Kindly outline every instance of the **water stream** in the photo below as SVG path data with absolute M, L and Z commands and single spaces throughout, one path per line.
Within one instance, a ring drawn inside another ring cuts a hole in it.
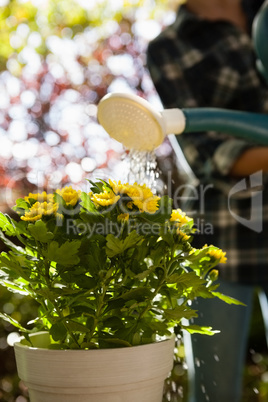
M 146 184 L 152 191 L 155 195 L 158 191 L 158 184 L 160 173 L 157 163 L 155 151 L 147 152 L 149 151 L 140 151 L 132 149 L 129 152 L 127 156 L 128 172 L 128 182 L 132 185 L 135 181 L 139 184 Z

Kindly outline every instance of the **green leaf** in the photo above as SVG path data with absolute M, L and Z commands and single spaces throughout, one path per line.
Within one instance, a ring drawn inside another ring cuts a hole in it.
M 71 320 L 67 322 L 68 329 L 73 332 L 86 333 L 90 332 L 90 329 L 88 328 L 84 325 L 72 320 Z
M 93 248 L 91 245 L 90 253 L 87 253 L 89 254 L 85 256 L 85 263 L 81 256 L 81 260 L 83 260 L 84 264 L 87 268 L 88 273 L 95 273 L 97 274 L 100 270 L 105 269 L 105 266 L 107 258 L 106 256 L 105 249 L 97 246 L 96 244 Z
M 58 242 L 54 241 L 51 242 L 48 246 L 48 247 L 47 251 L 43 251 L 43 253 L 48 260 L 56 262 L 62 265 L 74 265 L 78 264 L 80 260 L 78 256 L 79 250 L 78 252 L 81 242 L 80 240 L 75 240 L 73 241 L 67 241 L 60 246 Z
M 36 240 L 43 243 L 48 243 L 54 236 L 52 232 L 48 231 L 46 225 L 42 220 L 39 220 L 34 223 L 35 224 L 30 224 L 28 225 L 28 229 L 31 234 L 34 238 Z
M 111 258 L 117 255 L 122 253 L 129 248 L 133 247 L 143 238 L 134 230 L 124 239 L 122 240 L 118 238 L 111 234 L 107 234 L 106 252 L 108 257 Z
M 176 283 L 178 288 L 181 289 L 186 289 L 190 288 L 197 287 L 205 283 L 206 283 L 206 281 L 198 276 L 197 276 L 195 272 L 183 272 L 182 274 L 176 273 L 172 274 L 168 279 L 167 283 Z
M 72 305 L 72 310 L 75 312 L 76 316 L 80 316 L 83 315 L 95 317 L 95 310 L 88 305 L 88 300 L 86 300 L 84 304 L 80 301 L 78 299 L 77 305 L 73 305 L 73 302 Z
M 0 279 L 0 284 L 10 290 L 14 292 L 14 293 L 18 293 L 24 295 L 30 295 L 31 293 L 27 290 L 16 284 L 7 280 L 4 280 Z
M 95 205 L 92 201 L 89 194 L 82 192 L 80 197 L 81 199 L 81 203 L 80 203 L 83 208 L 87 211 L 94 214 L 101 215 L 97 210 L 96 206 Z
M 169 320 L 173 320 L 179 322 L 182 318 L 189 319 L 194 318 L 192 317 L 197 317 L 197 312 L 184 305 L 180 305 L 182 306 L 177 306 L 173 309 L 165 309 L 164 312 L 164 316 Z
M 207 327 L 203 326 L 193 325 L 185 326 L 181 325 L 181 328 L 187 331 L 192 334 L 197 333 L 205 335 L 213 336 L 215 334 L 221 332 L 218 330 L 212 330 L 212 327 Z
M 103 321 L 104 326 L 112 329 L 113 330 L 117 330 L 122 327 L 124 326 L 122 321 L 119 317 L 115 316 L 111 316 L 113 317 L 104 318 Z
M 125 300 L 132 300 L 139 301 L 139 302 L 151 297 L 152 295 L 152 293 L 149 289 L 145 287 L 141 287 L 141 288 L 132 289 L 129 291 L 121 295 L 121 299 L 122 298 Z
M 144 271 L 136 275 L 135 274 L 135 278 L 136 278 L 140 281 L 141 281 L 150 275 L 155 269 L 154 265 L 151 269 L 144 270 Z
M 55 192 L 54 193 L 53 197 L 54 199 L 54 203 L 55 201 L 58 205 L 58 212 L 61 213 L 61 212 L 66 210 L 67 208 L 66 202 L 65 201 L 61 195 Z
M 2 231 L 0 231 L 0 238 L 6 246 L 10 249 L 14 251 L 16 251 L 20 253 L 25 253 L 24 249 L 22 247 L 18 246 L 8 239 L 6 238 Z
M 97 193 L 101 193 L 103 192 L 105 188 L 110 189 L 112 189 L 112 187 L 105 181 L 101 179 L 98 179 L 101 181 L 97 182 L 94 182 L 90 180 L 87 180 L 90 182 L 91 186 L 91 188 L 92 192 Z
M 145 318 L 142 318 L 140 326 L 143 331 L 145 328 L 149 328 L 152 332 L 153 333 L 158 332 L 158 333 L 160 332 L 164 334 L 165 332 L 165 334 L 169 333 L 168 328 L 168 324 L 160 321 L 150 321 L 148 324 L 145 320 Z
M 123 240 L 124 249 L 126 249 L 134 246 L 144 237 L 140 235 L 134 230 L 135 231 L 131 231 L 129 235 Z
M 161 236 L 164 241 L 171 247 L 175 244 L 173 243 L 175 243 L 173 234 L 169 232 L 165 232 L 167 231 L 164 229 L 162 229 L 160 233 Z
M 18 198 L 16 201 L 16 206 L 13 207 L 13 210 L 20 214 L 24 214 L 24 211 L 29 209 L 29 205 L 25 200 L 24 198 Z
M 246 306 L 244 303 L 234 298 L 223 294 L 219 292 L 211 292 L 213 296 L 214 296 L 222 300 L 223 301 L 228 304 L 232 304 Z
M 80 288 L 85 289 L 93 289 L 95 288 L 97 284 L 96 280 L 85 275 L 78 275 L 74 280 L 75 282 Z
M 112 310 L 117 310 L 121 308 L 125 305 L 125 300 L 122 298 L 119 298 L 115 299 L 111 299 L 111 300 L 107 302 L 107 306 L 105 310 L 105 314 L 106 313 Z
M 210 288 L 203 285 L 197 287 L 193 287 L 189 293 L 188 293 L 187 297 L 192 300 L 198 297 L 207 298 L 213 298 L 214 296 L 211 291 Z
M 0 228 L 5 232 L 7 236 L 15 236 L 16 234 L 16 232 L 14 226 L 13 226 L 11 218 L 7 215 L 0 212 Z
M 0 268 L 8 272 L 9 277 L 15 276 L 16 277 L 21 277 L 27 280 L 28 282 L 29 278 L 26 271 L 22 266 L 23 265 L 23 261 L 28 261 L 19 257 L 21 257 L 25 258 L 25 256 L 21 256 L 19 255 L 17 256 L 12 254 L 11 252 L 9 253 L 2 252 L 0 256 Z
M 1 318 L 6 321 L 8 322 L 20 330 L 24 332 L 29 332 L 29 330 L 28 330 L 21 326 L 21 325 L 18 321 L 14 319 L 10 316 L 5 313 L 1 313 L 0 311 L 0 318 Z
M 67 332 L 67 330 L 63 323 L 59 322 L 58 322 L 54 324 L 53 324 L 50 329 L 49 331 L 51 336 L 52 336 L 53 340 L 57 342 L 58 341 L 62 341 L 66 338 Z
M 155 266 L 159 265 L 160 267 L 162 264 L 163 258 L 167 255 L 168 251 L 168 247 L 166 243 L 164 241 L 160 240 L 155 244 L 155 248 L 151 248 L 154 246 L 151 246 L 149 257 L 152 259 Z
M 54 299 L 58 296 L 57 291 L 61 291 L 63 289 L 55 289 L 55 288 L 52 290 L 45 288 L 36 288 L 35 291 L 36 295 L 42 296 L 42 299 L 47 299 L 47 300 L 51 299 L 51 301 L 54 297 Z M 54 305 L 50 305 L 52 311 L 54 309 Z

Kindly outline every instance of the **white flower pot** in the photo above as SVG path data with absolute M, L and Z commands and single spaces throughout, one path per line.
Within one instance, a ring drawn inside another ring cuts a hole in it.
M 18 372 L 19 376 L 28 388 L 31 402 L 162 402 L 164 380 L 172 369 L 174 352 L 174 338 L 152 344 L 125 348 L 94 350 L 83 351 L 79 350 L 55 350 L 47 349 L 49 342 L 49 333 L 42 332 L 30 336 L 34 347 L 29 346 L 26 341 L 22 340 L 14 345 Z

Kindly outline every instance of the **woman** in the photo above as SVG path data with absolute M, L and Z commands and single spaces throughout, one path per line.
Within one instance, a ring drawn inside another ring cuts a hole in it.
M 241 398 L 242 378 L 252 306 L 252 298 L 255 287 L 262 287 L 264 296 L 268 294 L 268 249 L 266 240 L 268 232 L 268 186 L 266 185 L 268 169 L 268 148 L 254 143 L 254 132 L 251 143 L 223 133 L 207 132 L 182 134 L 178 139 L 188 161 L 201 183 L 198 201 L 192 205 L 192 214 L 196 221 L 201 222 L 203 218 L 206 225 L 201 225 L 195 240 L 197 245 L 206 243 L 217 245 L 227 252 L 227 264 L 219 270 L 220 290 L 244 302 L 247 307 L 231 306 L 212 300 L 203 300 L 198 306 L 201 315 L 195 322 L 201 325 L 211 325 L 222 332 L 211 337 L 196 335 L 191 336 L 192 358 L 188 354 L 189 378 L 191 382 L 189 398 L 191 402 L 239 402 Z M 256 68 L 256 57 L 251 38 L 252 20 L 264 1 L 218 0 L 188 0 L 178 11 L 176 21 L 168 27 L 154 40 L 148 46 L 147 59 L 148 67 L 153 81 L 165 108 L 216 107 L 262 113 L 268 113 L 268 85 Z M 185 341 L 188 352 L 189 340 L 186 336 Z M 237 191 L 248 186 L 248 191 Z

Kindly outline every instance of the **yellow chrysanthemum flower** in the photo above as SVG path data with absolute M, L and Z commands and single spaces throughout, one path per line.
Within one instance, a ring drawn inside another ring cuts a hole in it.
M 160 199 L 160 197 L 154 195 L 152 192 L 145 184 L 141 185 L 135 183 L 131 185 L 127 183 L 123 184 L 119 181 L 118 183 L 114 181 L 114 182 L 110 180 L 109 182 L 115 194 L 125 194 L 132 199 L 132 203 L 141 211 L 139 212 L 145 212 L 153 214 L 158 210 L 158 202 Z M 127 206 L 130 204 L 128 202 Z
M 53 194 L 48 194 L 44 191 L 41 193 L 29 193 L 27 197 L 26 195 L 24 198 L 26 202 L 29 202 L 31 198 L 32 199 L 33 199 L 40 202 L 45 202 L 45 201 L 49 202 L 53 202 Z
M 25 221 L 36 221 L 42 218 L 42 216 L 55 214 L 58 208 L 58 204 L 57 203 L 47 202 L 46 201 L 41 203 L 38 201 L 26 212 L 24 216 L 21 216 L 21 219 Z
M 129 214 L 127 213 L 123 213 L 119 215 L 118 214 L 117 220 L 120 222 L 127 222 L 129 219 Z
M 212 269 L 214 270 L 211 270 L 209 274 L 210 280 L 214 281 L 218 279 L 219 273 L 220 272 L 216 269 Z
M 147 199 L 143 201 L 142 206 L 139 207 L 140 211 L 143 212 L 143 211 L 151 214 L 155 213 L 159 208 L 159 206 L 158 202 L 160 198 L 156 196 L 153 196 L 152 199 Z M 134 202 L 135 204 L 135 201 Z
M 178 226 L 181 226 L 190 222 L 192 219 L 185 214 L 181 209 L 175 209 L 177 210 L 172 210 L 172 213 L 170 219 L 171 222 L 175 222 Z
M 76 205 L 79 199 L 81 192 L 80 190 L 78 191 L 75 190 L 70 186 L 62 189 L 61 190 L 57 189 L 56 192 L 57 193 L 62 196 L 67 206 L 69 205 L 74 206 Z
M 225 256 L 226 254 L 226 252 L 224 252 L 220 249 L 212 249 L 207 252 L 207 254 L 212 257 L 213 257 L 217 260 L 219 260 L 219 263 L 226 263 L 227 259 Z
M 178 228 L 177 233 L 180 237 L 183 242 L 185 242 L 189 240 L 191 236 L 190 236 L 183 232 L 179 229 Z
M 106 190 L 106 189 L 101 193 L 96 193 L 91 196 L 91 200 L 96 204 L 100 205 L 101 206 L 107 206 L 115 204 L 120 198 L 120 194 L 116 196 L 112 190 Z
M 115 195 L 116 194 L 122 194 L 126 192 L 124 190 L 125 184 L 121 184 L 121 183 L 120 179 L 118 182 L 114 181 L 113 182 L 110 178 L 109 181 L 109 183 Z M 128 186 L 128 183 L 127 184 Z
M 133 209 L 133 203 L 132 202 L 128 202 L 127 205 L 128 210 L 129 209 Z

